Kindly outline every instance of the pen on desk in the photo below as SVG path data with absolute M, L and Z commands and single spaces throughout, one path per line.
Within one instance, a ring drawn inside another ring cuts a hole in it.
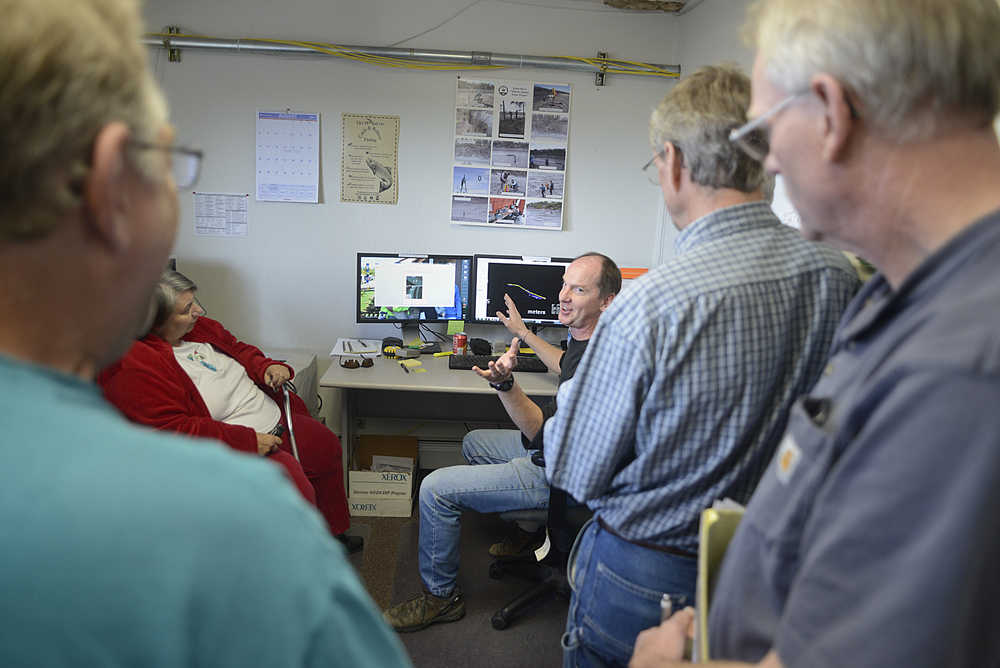
M 348 351 L 354 353 L 353 348 L 350 341 L 349 340 L 345 340 L 345 345 Z
M 403 362 L 399 362 L 400 367 L 407 373 L 410 373 L 409 369 L 407 367 Z

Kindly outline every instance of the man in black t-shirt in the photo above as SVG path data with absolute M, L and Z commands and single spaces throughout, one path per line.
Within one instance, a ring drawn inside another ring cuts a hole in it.
M 559 321 L 569 328 L 569 340 L 565 354 L 528 331 L 508 297 L 508 315 L 497 314 L 514 335 L 509 351 L 486 369 L 473 369 L 493 387 L 518 430 L 475 430 L 463 439 L 463 454 L 470 465 L 436 469 L 424 479 L 420 489 L 420 519 L 419 566 L 425 592 L 384 612 L 385 619 L 399 632 L 416 631 L 434 623 L 456 621 L 464 616 L 465 608 L 461 590 L 456 585 L 458 566 L 459 521 L 462 511 L 495 512 L 548 507 L 549 491 L 544 469 L 532 461 L 533 452 L 542 450 L 543 423 L 556 412 L 555 397 L 541 407 L 529 398 L 515 380 L 513 373 L 520 342 L 526 340 L 551 370 L 559 373 L 560 386 L 570 381 L 602 314 L 621 288 L 621 274 L 614 262 L 604 255 L 590 252 L 575 259 L 566 269 L 560 294 Z

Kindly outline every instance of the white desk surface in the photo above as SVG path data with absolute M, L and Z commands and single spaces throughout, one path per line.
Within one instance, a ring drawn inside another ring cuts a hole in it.
M 359 367 L 354 369 L 341 368 L 339 356 L 333 357 L 331 365 L 318 382 L 320 386 L 349 389 L 392 390 L 466 394 L 493 394 L 497 392 L 472 371 L 452 370 L 448 368 L 448 358 L 422 354 L 419 359 L 426 372 L 415 372 L 412 368 L 408 374 L 401 368 L 398 360 L 390 360 L 380 356 L 374 359 L 374 366 L 370 368 Z M 558 384 L 558 376 L 553 373 L 519 373 L 515 370 L 516 381 L 529 396 L 555 396 Z

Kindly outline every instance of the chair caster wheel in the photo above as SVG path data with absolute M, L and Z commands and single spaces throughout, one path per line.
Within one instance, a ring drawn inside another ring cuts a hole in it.
M 503 578 L 505 574 L 505 569 L 500 563 L 494 562 L 489 565 L 489 576 L 491 579 L 498 580 Z
M 491 621 L 492 627 L 497 630 L 503 630 L 507 628 L 509 624 L 509 622 L 506 617 L 502 612 L 497 612 L 492 616 Z

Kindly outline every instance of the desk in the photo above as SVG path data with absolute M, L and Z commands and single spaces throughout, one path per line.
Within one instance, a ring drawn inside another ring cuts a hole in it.
M 375 357 L 373 368 L 341 368 L 339 358 L 335 358 L 319 382 L 320 387 L 342 389 L 341 431 L 345 474 L 349 471 L 355 444 L 358 417 L 382 417 L 463 421 L 490 420 L 509 421 L 495 390 L 473 372 L 448 369 L 448 357 L 435 358 L 431 355 L 423 355 L 419 358 L 426 372 L 403 372 L 398 360 Z M 552 373 L 519 373 L 515 373 L 517 382 L 538 404 L 557 394 L 558 376 Z

